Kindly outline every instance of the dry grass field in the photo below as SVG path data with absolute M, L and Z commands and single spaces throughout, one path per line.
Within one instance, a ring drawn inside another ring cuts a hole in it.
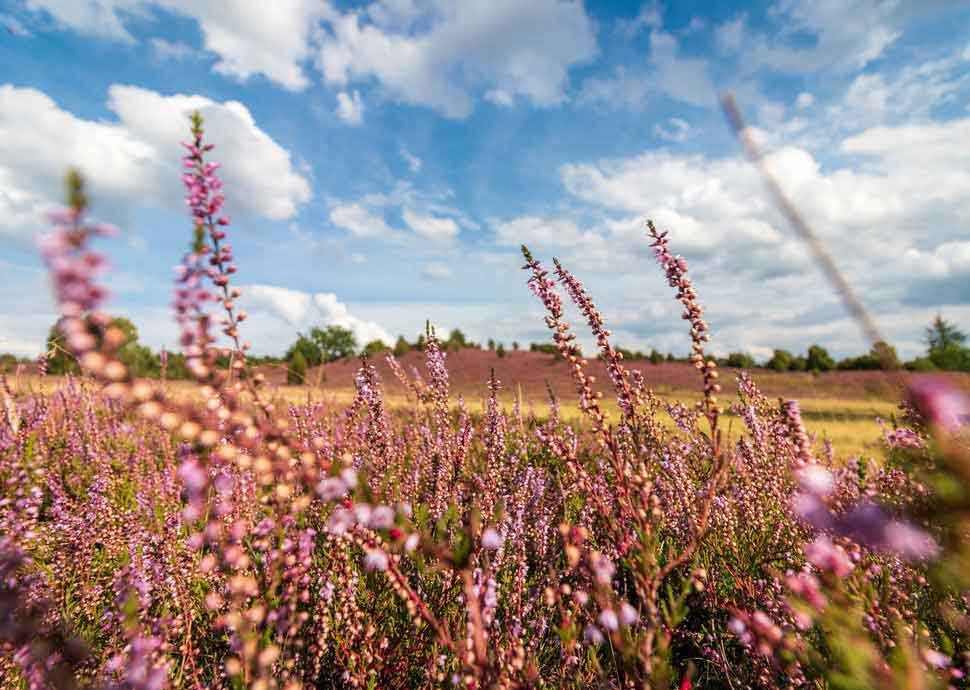
M 880 457 L 881 420 L 889 422 L 898 409 L 903 382 L 913 374 L 857 371 L 816 374 L 755 370 L 751 375 L 766 395 L 798 398 L 807 427 L 820 441 L 831 440 L 840 458 L 859 456 Z M 447 362 L 454 398 L 461 397 L 468 412 L 481 413 L 487 393 L 486 383 L 492 370 L 502 384 L 502 405 L 510 411 L 519 397 L 523 414 L 541 419 L 548 417 L 548 389 L 556 393 L 565 419 L 579 420 L 580 414 L 565 364 L 544 353 L 517 351 L 498 358 L 494 352 L 468 349 L 448 354 Z M 317 400 L 340 408 L 347 405 L 354 396 L 353 378 L 359 364 L 357 360 L 341 360 L 309 372 L 307 386 L 285 385 L 281 370 L 263 368 L 270 394 L 280 406 Z M 646 381 L 662 400 L 690 403 L 699 399 L 697 374 L 690 366 L 680 363 L 651 364 L 643 360 L 628 365 L 643 372 Z M 387 393 L 386 400 L 392 408 L 402 408 L 409 404 L 406 391 L 395 378 L 381 357 L 375 361 Z M 8 377 L 14 390 L 50 392 L 62 383 L 62 378 L 31 375 Z M 589 360 L 589 366 L 605 395 L 605 407 L 615 419 L 618 411 L 608 392 L 608 378 L 600 360 Z M 726 409 L 736 398 L 736 371 L 723 370 L 724 391 L 721 397 Z M 399 360 L 409 375 L 423 374 L 423 355 L 412 351 Z M 193 384 L 173 380 L 164 384 L 175 397 L 195 395 Z M 970 391 L 970 375 L 947 375 L 962 388 Z M 736 419 L 727 408 L 725 429 L 730 433 Z

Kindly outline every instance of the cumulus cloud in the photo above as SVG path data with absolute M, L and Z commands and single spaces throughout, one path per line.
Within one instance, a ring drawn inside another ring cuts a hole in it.
M 336 112 L 339 118 L 346 123 L 352 125 L 359 125 L 363 123 L 363 114 L 365 108 L 358 90 L 355 90 L 350 93 L 346 92 L 341 92 L 337 94 L 337 105 Z
M 255 284 L 242 286 L 243 296 L 241 301 L 253 314 L 252 321 L 256 329 L 260 329 L 259 321 L 262 316 L 284 321 L 294 332 L 307 330 L 314 326 L 338 326 L 352 330 L 360 345 L 377 339 L 389 344 L 394 342 L 380 324 L 360 318 L 350 313 L 346 304 L 340 301 L 334 293 L 313 293 L 272 285 Z M 287 345 L 283 344 L 275 350 L 283 349 Z
M 626 310 L 631 290 L 642 300 L 643 269 L 648 249 L 642 222 L 649 217 L 670 234 L 671 247 L 688 258 L 721 349 L 749 349 L 783 345 L 779 330 L 790 329 L 793 344 L 815 337 L 843 354 L 865 347 L 831 289 L 775 208 L 767 201 L 755 171 L 738 156 L 723 158 L 648 150 L 634 157 L 564 164 L 559 171 L 575 210 L 558 216 L 523 216 L 493 223 L 497 243 L 511 245 L 526 242 L 540 251 L 557 254 L 594 286 L 602 280 L 601 304 L 618 298 L 617 308 Z M 958 142 L 970 138 L 970 118 L 944 122 L 875 127 L 844 139 L 838 147 L 842 161 L 825 166 L 808 150 L 788 146 L 771 152 L 766 161 L 802 213 L 817 230 L 841 267 L 908 356 L 918 351 L 919 331 L 932 314 L 933 305 L 965 305 L 970 298 L 970 245 L 964 239 L 970 217 L 970 176 L 961 165 Z M 646 313 L 641 324 L 628 318 L 622 332 L 633 342 L 676 342 L 682 335 L 662 330 Z M 666 296 L 662 282 L 657 281 L 657 299 Z M 594 218 L 590 223 L 578 222 L 579 215 Z
M 781 0 L 772 7 L 771 17 L 776 25 L 770 30 L 753 30 L 740 16 L 718 26 L 715 34 L 721 51 L 740 53 L 744 69 L 751 71 L 763 69 L 776 72 L 793 73 L 809 73 L 828 68 L 846 72 L 863 68 L 880 57 L 902 35 L 899 27 L 902 4 L 891 0 L 861 0 L 848 12 L 844 3 L 837 0 Z
M 295 171 L 290 153 L 259 128 L 247 108 L 234 100 L 220 103 L 201 96 L 180 95 L 166 96 L 147 89 L 117 85 L 110 87 L 107 107 L 118 117 L 116 122 L 86 120 L 60 108 L 47 94 L 35 89 L 5 85 L 0 87 L 0 233 L 23 237 L 40 226 L 39 211 L 61 201 L 60 182 L 67 167 L 78 166 L 87 177 L 100 214 L 118 222 L 125 222 L 134 208 L 145 204 L 182 210 L 180 142 L 186 138 L 188 113 L 199 109 L 210 129 L 209 140 L 218 147 L 214 155 L 225 164 L 223 178 L 230 190 L 229 209 L 278 221 L 292 217 L 311 194 L 308 181 Z
M 262 75 L 288 89 L 299 90 L 308 86 L 309 81 L 301 65 L 309 57 L 311 48 L 310 40 L 314 22 L 331 12 L 328 3 L 311 0 L 276 0 L 270 3 L 256 3 L 245 0 L 27 0 L 27 9 L 45 12 L 62 25 L 80 32 L 105 38 L 127 42 L 135 41 L 126 25 L 133 19 L 151 21 L 154 9 L 161 9 L 195 20 L 202 33 L 204 48 L 219 57 L 213 68 L 217 72 L 238 80 L 244 81 L 255 75 Z
M 630 67 L 618 65 L 610 77 L 592 77 L 584 81 L 580 95 L 580 102 L 609 107 L 642 107 L 652 94 L 660 94 L 675 101 L 699 107 L 708 107 L 716 104 L 716 89 L 710 75 L 710 66 L 707 60 L 683 55 L 676 37 L 660 28 L 659 19 L 650 25 L 650 51 L 644 63 L 639 66 Z
M 351 203 L 347 204 L 337 204 L 331 208 L 329 216 L 331 223 L 349 232 L 354 236 L 363 238 L 372 237 L 388 237 L 394 235 L 395 231 L 390 228 L 382 216 L 375 213 L 358 203 Z
M 687 122 L 679 118 L 673 117 L 661 124 L 655 125 L 653 130 L 655 135 L 662 140 L 677 143 L 681 143 L 687 140 L 691 135 L 691 127 Z
M 165 61 L 179 61 L 195 55 L 196 50 L 184 42 L 174 42 L 161 38 L 152 38 L 149 42 L 153 52 L 158 60 Z
M 406 181 L 398 181 L 388 192 L 366 194 L 356 199 L 332 202 L 330 212 L 330 222 L 360 238 L 375 238 L 390 239 L 401 243 L 422 238 L 441 243 L 447 243 L 456 238 L 461 229 L 472 230 L 478 229 L 479 225 L 450 203 L 454 194 L 449 188 L 423 190 Z M 399 215 L 407 229 L 397 229 L 387 223 L 388 216 Z
M 327 84 L 342 88 L 351 83 L 375 81 L 391 96 L 406 103 L 428 106 L 451 118 L 465 118 L 474 108 L 474 91 L 481 89 L 505 94 L 499 101 L 520 96 L 541 107 L 556 105 L 564 101 L 569 67 L 592 58 L 597 53 L 593 25 L 580 3 L 572 0 L 537 0 L 527 3 L 505 0 L 484 3 L 473 0 L 448 3 L 380 3 L 380 13 L 351 12 L 331 17 L 321 41 L 317 64 Z M 410 24 L 392 27 L 391 16 L 400 16 L 402 11 L 408 18 L 420 13 L 425 31 L 410 31 Z
M 423 265 L 421 272 L 422 278 L 432 281 L 443 281 L 453 277 L 453 270 L 446 264 L 434 262 Z
M 406 207 L 402 213 L 403 220 L 413 231 L 426 238 L 437 241 L 446 241 L 455 238 L 459 231 L 457 223 L 451 218 L 423 215 L 414 212 Z

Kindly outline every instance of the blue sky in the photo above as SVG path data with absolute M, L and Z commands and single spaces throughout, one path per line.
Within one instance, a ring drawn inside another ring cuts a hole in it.
M 688 257 L 720 353 L 741 349 L 765 357 L 773 346 L 800 350 L 817 341 L 841 356 L 864 350 L 863 341 L 802 246 L 766 199 L 725 124 L 716 97 L 729 89 L 736 94 L 775 171 L 903 356 L 919 354 L 923 327 L 937 311 L 970 330 L 970 167 L 970 2 L 907 0 L 634 3 L 555 0 L 376 0 L 360 3 L 313 0 L 0 0 L 0 264 L 0 350 L 34 356 L 55 316 L 34 245 L 68 164 L 81 167 L 90 182 L 95 214 L 122 227 L 123 236 L 103 245 L 112 260 L 112 310 L 132 317 L 148 344 L 174 346 L 175 331 L 169 309 L 172 269 L 190 237 L 178 175 L 179 140 L 186 138 L 186 113 L 198 108 L 205 115 L 226 182 L 249 337 L 257 353 L 282 353 L 298 330 L 330 322 L 354 328 L 361 340 L 417 335 L 428 318 L 442 330 L 459 327 L 475 340 L 546 341 L 541 311 L 525 285 L 517 246 L 525 241 L 541 259 L 559 256 L 589 287 L 621 346 L 686 352 L 689 342 L 672 295 L 652 261 L 642 227 L 648 216 L 670 231 L 673 249 Z

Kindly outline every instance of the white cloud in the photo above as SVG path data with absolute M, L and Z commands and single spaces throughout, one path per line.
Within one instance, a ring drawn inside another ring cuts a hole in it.
M 421 171 L 423 163 L 421 158 L 411 153 L 403 144 L 398 151 L 407 164 L 409 169 L 413 174 Z
M 336 112 L 339 118 L 346 123 L 352 125 L 359 125 L 363 123 L 363 114 L 365 108 L 358 90 L 355 90 L 350 93 L 344 92 L 337 93 L 337 105 Z
M 800 110 L 803 110 L 812 106 L 815 101 L 814 97 L 811 93 L 805 92 L 800 92 L 796 98 L 795 107 Z
M 741 54 L 743 67 L 751 71 L 762 69 L 778 72 L 806 73 L 829 69 L 847 72 L 863 68 L 880 57 L 902 34 L 897 27 L 900 4 L 894 0 L 860 0 L 849 11 L 842 0 L 778 0 L 770 11 L 777 27 L 768 32 L 756 32 L 745 26 L 740 28 L 722 24 L 722 30 L 735 36 L 721 46 L 732 46 Z M 806 35 L 813 40 L 805 41 Z
M 180 42 L 172 42 L 162 38 L 152 38 L 149 42 L 152 49 L 157 59 L 163 61 L 168 60 L 177 61 L 182 60 L 195 55 L 196 50 L 187 44 Z
M 807 251 L 765 196 L 755 171 L 740 158 L 714 158 L 650 150 L 636 157 L 564 165 L 560 170 L 564 186 L 574 199 L 607 216 L 592 229 L 612 258 L 606 263 L 584 249 L 578 224 L 569 219 L 523 217 L 497 228 L 503 244 L 530 237 L 563 254 L 577 270 L 603 274 L 607 293 L 621 299 L 630 288 L 626 276 L 638 271 L 629 249 L 646 247 L 641 226 L 629 218 L 653 218 L 661 229 L 669 230 L 672 250 L 686 254 L 715 328 L 715 340 L 722 350 L 780 346 L 780 330 L 791 329 L 792 343 L 816 336 L 840 352 L 860 351 L 864 346 L 828 284 L 812 264 Z M 940 305 L 966 306 L 970 298 L 970 245 L 964 239 L 970 217 L 970 175 L 962 164 L 960 142 L 970 139 L 970 119 L 872 128 L 841 142 L 842 164 L 824 168 L 810 152 L 793 146 L 770 152 L 766 162 L 810 224 L 816 229 L 852 283 L 908 356 L 918 351 L 919 331 Z
M 655 125 L 653 129 L 655 136 L 663 140 L 677 143 L 681 143 L 687 140 L 691 135 L 691 127 L 687 122 L 679 118 L 674 117 L 669 119 L 664 123 Z
M 439 241 L 452 239 L 457 236 L 459 229 L 457 223 L 452 219 L 419 214 L 406 207 L 402 213 L 403 220 L 413 231 L 426 238 Z
M 677 39 L 671 34 L 661 29 L 658 25 L 650 31 L 650 51 L 644 65 L 631 68 L 621 65 L 616 67 L 612 76 L 603 78 L 594 76 L 583 83 L 579 101 L 611 107 L 623 106 L 632 107 L 643 106 L 651 94 L 662 94 L 675 101 L 699 107 L 709 107 L 716 104 L 716 89 L 710 75 L 710 67 L 706 59 L 683 56 Z
M 364 238 L 371 237 L 388 237 L 396 233 L 388 226 L 382 215 L 377 215 L 358 203 L 337 204 L 331 208 L 329 216 L 331 222 L 338 227 L 346 230 L 358 237 Z
M 394 342 L 380 324 L 360 318 L 350 313 L 348 307 L 332 293 L 312 293 L 271 285 L 254 284 L 242 286 L 243 296 L 239 302 L 252 312 L 253 316 L 247 323 L 247 328 L 251 322 L 258 331 L 266 324 L 260 324 L 261 317 L 267 316 L 282 320 L 296 332 L 306 330 L 314 326 L 340 326 L 352 331 L 361 345 L 374 340 L 381 340 L 389 344 Z M 272 351 L 284 350 L 288 343 L 282 343 Z
M 569 67 L 592 58 L 596 51 L 593 27 L 580 2 L 572 0 L 537 0 L 527 3 L 505 0 L 484 3 L 473 0 L 462 0 L 450 3 L 419 3 L 427 9 L 422 15 L 427 29 L 422 32 L 391 30 L 389 20 L 372 24 L 373 16 L 356 11 L 332 17 L 319 51 L 318 66 L 327 83 L 341 88 L 350 83 L 374 80 L 399 101 L 427 106 L 453 118 L 465 118 L 474 108 L 473 92 L 479 88 L 501 91 L 511 96 L 522 96 L 541 108 L 564 102 Z M 388 14 L 389 3 L 382 3 L 381 18 Z
M 61 24 L 77 31 L 105 38 L 130 42 L 134 41 L 125 24 L 133 17 L 150 20 L 155 7 L 196 20 L 201 31 L 205 49 L 219 56 L 213 70 L 243 82 L 255 75 L 262 75 L 288 89 L 297 90 L 305 88 L 310 83 L 300 64 L 310 57 L 310 37 L 314 22 L 331 12 L 328 3 L 311 0 L 275 0 L 271 2 L 252 2 L 248 0 L 27 0 L 28 9 L 46 12 Z
M 292 217 L 311 194 L 308 182 L 294 170 L 290 154 L 257 126 L 247 108 L 234 100 L 220 103 L 201 96 L 165 96 L 146 89 L 116 85 L 109 88 L 108 108 L 117 115 L 117 122 L 84 120 L 62 109 L 41 90 L 0 85 L 0 202 L 0 233 L 22 236 L 38 228 L 37 211 L 61 202 L 61 181 L 67 166 L 78 166 L 87 177 L 98 214 L 116 222 L 126 222 L 135 207 L 146 204 L 183 210 L 180 159 L 183 152 L 179 142 L 189 137 L 187 115 L 197 108 L 206 120 L 209 141 L 217 146 L 211 157 L 224 163 L 221 174 L 228 188 L 228 209 L 278 220 Z
M 421 276 L 427 280 L 436 281 L 443 281 L 453 277 L 453 270 L 446 264 L 434 262 L 426 264 L 422 267 Z

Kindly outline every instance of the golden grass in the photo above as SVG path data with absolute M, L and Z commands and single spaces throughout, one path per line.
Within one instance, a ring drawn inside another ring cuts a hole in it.
M 847 458 L 859 456 L 880 457 L 882 453 L 880 441 L 881 431 L 877 419 L 889 420 L 897 410 L 897 402 L 873 398 L 802 397 L 799 402 L 808 432 L 816 434 L 819 445 L 824 438 L 832 441 L 838 457 Z M 320 388 L 309 386 L 272 386 L 265 392 L 279 406 L 320 402 L 338 408 L 346 407 L 353 400 L 354 392 L 351 388 Z M 8 381 L 16 392 L 49 394 L 63 384 L 62 378 L 30 376 L 9 377 Z M 185 381 L 171 381 L 164 384 L 167 394 L 177 399 L 189 399 L 197 395 L 195 384 Z M 548 401 L 545 397 L 523 395 L 522 410 L 543 419 L 548 415 Z M 697 402 L 698 396 L 690 391 L 658 391 L 662 399 L 690 404 Z M 582 415 L 574 399 L 568 398 L 560 401 L 562 415 L 566 420 L 578 421 Z M 722 421 L 722 429 L 730 436 L 735 436 L 741 429 L 741 420 L 727 412 Z M 484 398 L 478 394 L 464 399 L 466 409 L 474 415 L 484 411 Z M 405 395 L 388 393 L 386 400 L 389 409 L 402 408 L 411 403 Z M 601 402 L 610 418 L 617 419 L 619 411 L 615 401 L 606 398 Z M 512 410 L 516 393 L 506 392 L 501 399 L 503 409 Z

